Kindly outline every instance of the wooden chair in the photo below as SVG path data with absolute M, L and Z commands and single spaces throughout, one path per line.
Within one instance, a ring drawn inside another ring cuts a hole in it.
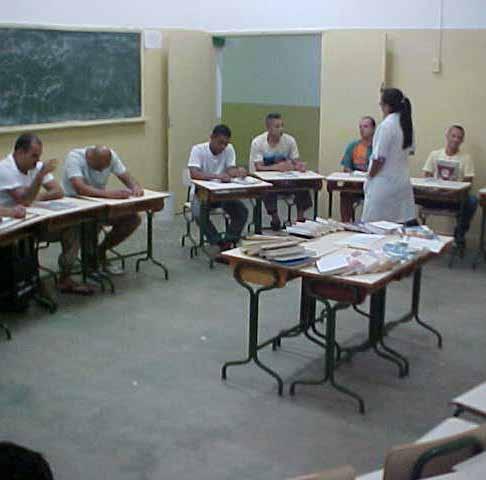
M 486 424 L 462 433 L 431 441 L 420 443 L 403 445 L 392 448 L 386 455 L 383 474 L 383 480 L 414 480 L 442 474 L 450 473 L 453 466 L 483 451 L 486 446 Z

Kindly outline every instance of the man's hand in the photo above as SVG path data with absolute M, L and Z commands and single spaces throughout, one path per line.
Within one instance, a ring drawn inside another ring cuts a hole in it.
M 223 183 L 227 183 L 231 182 L 231 178 L 229 174 L 227 173 L 222 173 L 219 178 Z
M 124 189 L 119 189 L 117 190 L 113 190 L 107 191 L 107 196 L 108 198 L 119 199 L 127 199 L 131 196 L 132 192 L 130 190 Z
M 135 185 L 131 190 L 131 192 L 132 196 L 136 197 L 140 197 L 144 195 L 144 190 L 139 185 Z
M 281 172 L 284 172 L 292 170 L 293 168 L 292 162 L 288 160 L 286 160 L 278 163 L 277 164 L 277 170 Z
M 16 206 L 12 208 L 12 217 L 15 218 L 24 218 L 26 215 L 26 209 L 24 206 L 20 205 L 16 205 Z
M 47 175 L 49 173 L 53 172 L 56 168 L 58 163 L 57 159 L 51 159 L 43 163 L 42 168 L 41 167 L 40 171 L 43 175 Z
M 232 171 L 234 177 L 246 177 L 247 175 L 247 170 L 243 167 L 238 167 Z
M 294 162 L 294 167 L 297 171 L 301 172 L 305 172 L 306 170 L 306 164 L 303 162 L 299 160 Z

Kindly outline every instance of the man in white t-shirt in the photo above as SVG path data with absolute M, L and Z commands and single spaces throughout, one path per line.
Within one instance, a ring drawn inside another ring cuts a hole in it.
M 138 182 L 131 176 L 115 151 L 105 146 L 91 146 L 71 150 L 65 158 L 62 185 L 66 195 L 73 196 L 78 195 L 103 198 L 126 199 L 132 196 L 143 196 L 144 191 Z M 131 213 L 110 220 L 106 223 L 111 226 L 111 230 L 104 238 L 98 248 L 98 256 L 105 271 L 112 274 L 122 274 L 123 270 L 115 266 L 106 263 L 106 252 L 115 247 L 126 239 L 137 229 L 141 222 L 140 216 L 136 213 Z M 112 172 L 127 188 L 115 189 L 105 188 Z
M 294 138 L 283 131 L 284 127 L 282 116 L 278 113 L 270 113 L 265 118 L 266 131 L 253 139 L 251 143 L 250 154 L 250 171 L 278 171 L 282 172 L 294 170 L 301 171 L 305 171 L 305 164 L 300 160 L 297 144 Z M 278 196 L 276 193 L 269 193 L 264 196 L 263 200 L 268 214 L 272 217 L 271 224 L 272 230 L 279 230 L 281 226 L 278 210 L 277 200 Z M 305 221 L 304 215 L 306 210 L 312 206 L 312 200 L 309 191 L 289 191 L 289 193 L 294 195 L 297 208 L 297 221 Z
M 42 143 L 36 135 L 27 133 L 20 136 L 15 143 L 14 152 L 0 162 L 0 205 L 4 208 L 13 208 L 18 210 L 18 214 L 25 213 L 24 207 L 31 205 L 34 200 L 41 201 L 54 200 L 63 197 L 63 190 L 55 180 L 51 172 L 56 168 L 57 161 L 52 159 L 45 162 L 40 161 L 42 153 Z M 93 294 L 93 289 L 88 285 L 76 282 L 71 277 L 71 272 L 78 253 L 79 243 L 76 229 L 68 228 L 58 232 L 49 233 L 42 236 L 41 240 L 51 242 L 60 241 L 62 246 L 62 252 L 59 257 L 60 277 L 57 287 L 63 293 L 72 293 L 86 295 Z
M 465 132 L 463 127 L 459 125 L 453 125 L 446 130 L 446 147 L 431 152 L 423 168 L 424 176 L 457 181 L 472 182 L 475 175 L 473 162 L 469 154 L 463 153 L 459 150 L 465 138 Z M 459 221 L 455 231 L 455 240 L 458 245 L 464 246 L 465 242 L 465 235 L 469 229 L 471 221 L 477 208 L 477 200 L 476 196 L 470 194 L 466 200 L 463 211 L 462 217 Z M 420 205 L 430 208 L 450 208 L 450 203 L 432 200 L 421 200 Z
M 236 166 L 236 157 L 234 148 L 230 143 L 231 131 L 226 125 L 217 125 L 213 130 L 210 136 L 209 142 L 202 143 L 192 147 L 188 165 L 192 179 L 199 180 L 218 180 L 222 182 L 230 182 L 232 177 L 239 177 L 246 176 L 246 169 Z M 231 217 L 225 239 L 219 234 L 213 223 L 209 221 L 204 233 L 209 243 L 216 248 L 219 252 L 232 247 L 232 242 L 237 241 L 240 237 L 248 216 L 248 211 L 243 202 L 236 200 L 230 200 L 211 204 L 209 208 L 221 208 Z M 195 194 L 192 200 L 192 211 L 196 221 L 200 224 L 200 202 Z

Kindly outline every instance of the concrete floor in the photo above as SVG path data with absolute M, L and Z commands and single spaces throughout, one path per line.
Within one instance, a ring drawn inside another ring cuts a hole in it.
M 178 217 L 171 223 L 156 223 L 156 251 L 171 271 L 168 283 L 156 266 L 145 264 L 137 275 L 132 261 L 127 276 L 115 279 L 117 295 L 99 294 L 90 298 L 61 296 L 59 310 L 54 316 L 33 305 L 25 315 L 12 315 L 6 320 L 14 334 L 12 342 L 0 341 L 2 373 L 0 384 L 1 427 L 0 438 L 22 443 L 46 454 L 58 480 L 93 479 L 142 480 L 157 479 L 200 480 L 281 479 L 350 462 L 361 474 L 379 467 L 389 446 L 412 441 L 452 413 L 448 400 L 485 379 L 486 322 L 485 315 L 486 266 L 472 272 L 469 259 L 449 270 L 445 257 L 430 263 L 424 270 L 421 316 L 444 333 L 444 350 L 437 350 L 434 337 L 414 323 L 394 330 L 387 341 L 411 360 L 410 377 L 399 380 L 395 366 L 367 352 L 338 370 L 338 379 L 364 396 L 367 406 L 366 416 L 358 414 L 355 403 L 328 387 L 299 388 L 294 399 L 288 396 L 288 381 L 321 373 L 323 356 L 319 348 L 300 338 L 285 341 L 279 352 L 263 351 L 261 357 L 281 373 L 286 382 L 284 398 L 278 398 L 274 381 L 254 366 L 230 368 L 227 382 L 220 381 L 220 365 L 245 354 L 248 304 L 245 292 L 233 279 L 229 268 L 220 264 L 210 271 L 204 259 L 189 259 L 188 249 L 180 248 L 179 239 L 183 229 L 182 219 Z M 262 338 L 290 324 L 298 317 L 299 285 L 296 280 L 283 289 L 264 294 L 261 315 Z M 366 337 L 366 320 L 347 310 L 338 316 L 338 337 L 345 343 Z M 410 302 L 410 280 L 392 285 L 388 298 L 388 319 L 405 312 Z M 139 231 L 126 247 L 140 245 L 144 237 Z M 53 262 L 54 246 L 47 253 L 46 263 Z

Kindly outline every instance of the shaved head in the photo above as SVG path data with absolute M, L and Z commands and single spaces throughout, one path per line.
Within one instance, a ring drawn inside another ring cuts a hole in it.
M 86 158 L 91 168 L 96 170 L 101 171 L 109 167 L 112 157 L 111 150 L 107 146 L 103 146 L 97 145 L 97 146 L 90 148 L 86 150 Z

